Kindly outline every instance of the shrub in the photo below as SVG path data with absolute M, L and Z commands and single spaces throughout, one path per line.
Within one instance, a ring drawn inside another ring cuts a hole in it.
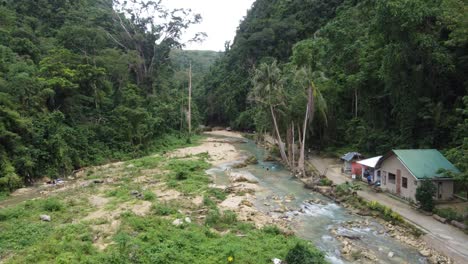
M 176 174 L 176 179 L 179 180 L 186 180 L 188 177 L 188 173 L 185 171 L 178 171 Z
M 280 229 L 276 226 L 272 225 L 269 225 L 264 227 L 263 226 L 262 231 L 268 234 L 277 235 L 281 234 L 282 233 Z
M 434 208 L 434 204 L 433 197 L 435 194 L 436 190 L 434 185 L 431 181 L 427 180 L 426 181 L 422 181 L 420 185 L 417 187 L 416 192 L 416 200 L 421 204 L 421 208 L 426 211 L 431 212 Z
M 458 214 L 456 211 L 451 208 L 434 208 L 433 213 L 434 213 L 440 216 L 449 220 L 449 221 L 454 220 L 459 221 L 463 221 L 463 216 Z
M 154 193 L 150 191 L 145 191 L 143 194 L 143 199 L 147 201 L 152 201 L 156 199 L 156 197 Z
M 178 211 L 177 210 L 170 206 L 166 204 L 155 204 L 157 205 L 153 205 L 152 210 L 154 213 L 154 214 L 162 216 L 166 216 L 174 214 Z
M 287 255 L 285 259 L 286 263 L 291 264 L 313 264 L 326 263 L 324 259 L 324 255 L 320 252 L 303 243 L 297 243 L 287 254 Z
M 334 183 L 332 181 L 327 178 L 322 178 L 319 183 L 320 186 L 330 186 Z
M 237 215 L 233 212 L 228 210 L 221 213 L 217 210 L 210 210 L 206 218 L 205 223 L 208 226 L 215 228 L 221 229 L 232 226 L 233 225 L 237 223 Z
M 62 202 L 55 198 L 50 198 L 46 200 L 45 200 L 43 205 L 43 209 L 50 212 L 61 211 L 63 208 L 64 207 Z

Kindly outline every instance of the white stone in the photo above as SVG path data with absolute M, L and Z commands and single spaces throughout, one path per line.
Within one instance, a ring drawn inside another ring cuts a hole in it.
M 191 223 L 191 219 L 189 217 L 185 217 L 185 219 L 184 219 L 186 223 Z
M 394 256 L 394 252 L 392 252 L 390 251 L 387 256 L 390 258 L 392 258 Z
M 273 264 L 280 264 L 283 262 L 279 259 L 277 258 L 273 258 L 275 259 L 272 259 Z
M 51 217 L 48 215 L 40 215 L 40 220 L 44 221 L 49 222 L 51 221 Z
M 183 220 L 181 219 L 177 219 L 175 220 L 171 223 L 175 226 L 179 226 L 183 224 Z

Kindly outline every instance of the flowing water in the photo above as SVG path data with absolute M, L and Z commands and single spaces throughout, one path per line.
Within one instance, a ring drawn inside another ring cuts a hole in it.
M 386 234 L 382 226 L 371 218 L 361 217 L 350 212 L 319 193 L 312 192 L 303 187 L 303 183 L 293 177 L 290 172 L 275 162 L 264 162 L 267 152 L 249 139 L 246 143 L 234 145 L 246 155 L 255 155 L 260 163 L 239 169 L 230 169 L 234 162 L 224 164 L 218 167 L 212 168 L 208 172 L 215 176 L 215 184 L 227 185 L 229 181 L 226 173 L 226 169 L 236 172 L 248 173 L 252 174 L 259 180 L 259 184 L 265 191 L 257 192 L 255 205 L 258 209 L 275 217 L 287 217 L 291 220 L 292 228 L 298 236 L 311 241 L 320 249 L 326 253 L 327 260 L 332 263 L 348 263 L 340 257 L 341 243 L 333 237 L 330 231 L 333 227 L 340 234 L 360 238 L 353 241 L 374 252 L 380 263 L 426 263 L 426 259 L 420 255 L 417 250 L 402 243 Z M 277 208 L 280 200 L 287 201 L 283 204 L 287 207 L 287 213 L 278 213 L 272 212 Z M 344 227 L 347 221 L 368 222 L 364 227 Z M 393 251 L 393 257 L 387 256 Z
M 325 253 L 329 262 L 334 263 L 348 263 L 340 257 L 341 243 L 334 238 L 330 231 L 333 227 L 339 234 L 359 237 L 360 239 L 353 241 L 373 251 L 379 259 L 379 263 L 426 263 L 425 259 L 419 254 L 417 250 L 401 243 L 382 232 L 383 228 L 376 222 L 353 214 L 324 196 L 304 188 L 302 183 L 292 176 L 290 172 L 277 163 L 263 161 L 267 154 L 265 150 L 259 147 L 251 140 L 246 140 L 246 143 L 235 143 L 233 144 L 246 155 L 255 155 L 260 162 L 255 165 L 250 165 L 241 169 L 230 169 L 236 162 L 226 163 L 207 171 L 215 177 L 215 183 L 221 185 L 227 185 L 229 180 L 226 174 L 226 169 L 252 174 L 259 180 L 259 184 L 265 191 L 257 192 L 255 205 L 258 209 L 275 217 L 288 217 L 291 221 L 292 226 L 297 235 L 312 242 Z M 38 186 L 30 188 L 23 194 L 0 201 L 0 208 L 11 206 L 23 201 L 41 197 L 41 190 L 50 190 L 50 187 Z M 349 221 L 368 221 L 369 225 L 362 227 L 346 228 L 344 224 Z M 275 208 L 279 208 L 279 200 L 288 208 L 287 213 L 274 213 Z M 394 257 L 388 257 L 388 252 L 394 252 Z M 232 139 L 234 143 L 239 139 Z M 61 188 L 57 186 L 52 189 Z

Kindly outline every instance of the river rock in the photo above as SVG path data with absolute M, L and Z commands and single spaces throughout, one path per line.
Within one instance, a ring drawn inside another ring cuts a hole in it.
M 251 202 L 247 200 L 242 200 L 241 202 L 241 206 L 242 205 L 249 207 L 253 207 L 253 206 L 252 202 Z
M 393 258 L 394 256 L 394 252 L 390 251 L 387 256 L 390 258 Z
M 432 254 L 431 253 L 429 249 L 425 249 L 423 250 L 422 250 L 419 252 L 422 256 L 427 257 L 428 257 Z
M 182 219 L 176 219 L 171 223 L 175 226 L 180 226 L 184 223 Z
M 51 217 L 48 215 L 40 215 L 40 220 L 43 221 L 47 222 L 51 222 Z
M 279 258 L 276 258 L 272 259 L 273 264 L 282 264 L 283 263 L 282 260 L 278 259 Z
M 237 182 L 243 182 L 254 183 L 258 183 L 258 179 L 253 175 L 246 173 L 230 173 L 229 178 L 230 181 L 234 183 Z

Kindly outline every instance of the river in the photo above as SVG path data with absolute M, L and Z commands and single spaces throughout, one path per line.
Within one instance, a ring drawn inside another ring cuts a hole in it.
M 260 186 L 265 190 L 256 193 L 255 207 L 259 210 L 270 215 L 286 215 L 290 219 L 293 230 L 299 237 L 309 240 L 325 253 L 328 261 L 332 263 L 349 263 L 341 257 L 340 252 L 342 245 L 333 235 L 331 230 L 335 230 L 340 234 L 356 237 L 360 237 L 354 242 L 372 251 L 378 259 L 378 263 L 427 263 L 426 259 L 420 255 L 417 249 L 408 246 L 389 236 L 381 225 L 371 217 L 364 217 L 356 215 L 322 195 L 311 191 L 303 187 L 303 183 L 293 177 L 289 171 L 276 162 L 264 162 L 267 153 L 263 148 L 259 147 L 251 140 L 247 140 L 246 143 L 234 143 L 235 147 L 239 149 L 244 155 L 255 155 L 260 163 L 239 169 L 231 169 L 233 163 L 226 163 L 208 170 L 210 174 L 215 175 L 215 184 L 226 185 L 229 181 L 226 169 L 236 172 L 253 174 L 258 180 Z M 289 211 L 283 214 L 273 212 L 278 200 L 283 200 Z M 369 223 L 364 227 L 345 227 L 348 221 L 358 222 L 360 221 Z M 288 197 L 295 197 L 289 200 Z

